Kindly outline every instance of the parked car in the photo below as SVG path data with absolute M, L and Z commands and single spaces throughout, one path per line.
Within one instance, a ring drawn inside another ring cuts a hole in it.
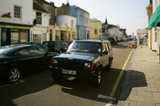
M 53 56 L 57 55 L 57 53 L 51 53 L 47 51 L 36 46 L 23 44 L 14 44 L 16 45 L 12 45 L 0 47 L 0 75 L 5 77 L 6 78 L 11 82 L 17 82 L 20 78 L 22 76 L 32 72 L 37 71 L 44 69 L 48 69 L 50 61 Z
M 98 40 L 75 40 L 77 41 L 73 41 L 69 48 L 66 52 L 52 58 L 50 67 L 50 71 L 52 72 L 53 79 L 56 81 L 60 79 L 64 76 L 73 76 L 77 77 L 77 76 L 81 77 L 85 76 L 91 78 L 93 78 L 95 85 L 99 86 L 101 82 L 101 78 L 102 70 L 110 70 L 112 63 L 113 57 L 112 48 L 110 42 L 107 40 L 102 40 L 104 41 Z
M 108 39 L 111 43 L 113 45 L 117 45 L 117 40 L 113 37 L 109 37 L 109 39 Z
M 72 40 L 69 40 L 67 41 L 66 42 L 68 46 L 73 42 Z
M 49 51 L 61 53 L 66 51 L 68 47 L 67 43 L 63 41 L 45 41 L 41 44 L 47 46 L 48 50 Z
M 39 47 L 47 50 L 47 47 L 46 46 L 41 44 L 37 42 L 22 42 L 18 43 L 15 44 L 28 44 L 32 45 L 37 46 Z

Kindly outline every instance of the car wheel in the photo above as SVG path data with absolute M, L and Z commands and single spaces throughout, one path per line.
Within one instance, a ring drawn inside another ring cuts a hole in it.
M 97 87 L 99 87 L 101 83 L 102 75 L 101 76 L 101 71 L 99 70 L 96 75 L 94 79 L 94 85 Z
M 11 68 L 8 74 L 8 80 L 12 83 L 13 83 L 17 82 L 20 78 L 21 74 L 19 69 L 16 67 L 12 67 L 14 68 Z

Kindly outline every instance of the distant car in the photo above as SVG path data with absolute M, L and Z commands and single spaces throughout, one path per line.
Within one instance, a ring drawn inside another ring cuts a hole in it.
M 62 41 L 45 41 L 41 44 L 44 45 L 48 48 L 48 51 L 61 53 L 66 51 L 68 48 L 68 46 L 66 42 Z
M 48 69 L 51 58 L 52 57 L 58 54 L 56 53 L 51 53 L 47 51 L 36 46 L 23 44 L 17 44 L 13 45 L 0 47 L 0 76 L 4 76 L 6 78 L 11 82 L 17 82 L 20 78 L 21 76 L 32 72 L 37 71 L 44 69 Z
M 109 39 L 108 39 L 111 43 L 113 45 L 117 45 L 117 40 L 113 37 L 109 37 Z
M 50 70 L 52 73 L 53 79 L 56 81 L 60 79 L 64 76 L 73 76 L 77 77 L 78 76 L 92 78 L 92 80 L 96 86 L 99 86 L 101 82 L 102 69 L 103 70 L 110 70 L 112 64 L 113 58 L 112 48 L 110 42 L 107 40 L 102 40 L 104 41 L 98 40 L 76 40 L 72 42 L 73 43 L 69 46 L 68 51 L 57 56 L 54 56 L 51 61 Z
M 16 44 L 28 44 L 32 45 L 37 46 L 39 47 L 47 50 L 47 47 L 46 46 L 41 44 L 37 42 L 21 42 Z

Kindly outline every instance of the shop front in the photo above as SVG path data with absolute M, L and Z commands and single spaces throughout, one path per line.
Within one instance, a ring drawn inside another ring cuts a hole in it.
M 32 26 L 26 25 L 20 25 L 14 24 L 10 25 L 6 24 L 1 24 L 0 22 L 0 46 L 10 45 L 11 44 L 23 42 L 29 42 L 30 36 L 30 27 Z

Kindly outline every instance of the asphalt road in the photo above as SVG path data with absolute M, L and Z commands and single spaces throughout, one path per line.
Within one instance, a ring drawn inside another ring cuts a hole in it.
M 64 80 L 61 82 L 57 84 L 54 81 L 51 76 L 51 72 L 47 71 L 43 71 L 23 78 L 19 83 L 11 84 L 0 84 L 0 105 L 3 106 L 105 106 L 107 103 L 111 101 L 116 105 L 120 94 L 123 81 L 124 77 L 125 77 L 126 71 L 124 71 L 122 78 L 116 90 L 114 97 L 115 101 L 110 96 L 115 83 L 129 54 L 132 50 L 127 47 L 127 42 L 122 42 L 117 45 L 113 46 L 113 53 L 114 59 L 112 69 L 113 70 L 109 71 L 103 72 L 102 80 L 102 84 L 99 88 L 95 88 L 92 84 L 92 80 L 86 79 L 74 79 Z

